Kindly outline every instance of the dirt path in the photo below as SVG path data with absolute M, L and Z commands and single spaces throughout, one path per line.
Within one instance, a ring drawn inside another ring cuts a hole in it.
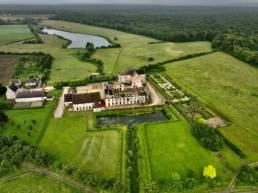
M 63 91 L 60 97 L 58 105 L 54 113 L 54 118 L 61 118 L 63 117 L 64 109 L 64 94 L 68 93 L 68 91 L 69 87 L 65 87 L 64 86 Z
M 61 182 L 70 186 L 80 191 L 87 193 L 96 193 L 91 188 L 81 185 L 80 183 L 65 177 L 60 175 L 45 168 L 26 168 L 25 170 L 19 173 L 0 179 L 0 183 L 4 183 L 15 179 L 28 174 L 31 173 L 37 173 L 44 174 L 48 176 L 56 179 Z
M 253 189 L 251 189 L 239 190 L 235 189 L 235 185 L 236 185 L 238 175 L 240 171 L 238 171 L 233 177 L 229 184 L 227 189 L 222 191 L 214 192 L 210 192 L 213 193 L 258 193 L 258 187 Z M 258 167 L 258 162 L 252 162 L 254 163 L 250 163 L 249 166 L 253 168 L 256 167 Z

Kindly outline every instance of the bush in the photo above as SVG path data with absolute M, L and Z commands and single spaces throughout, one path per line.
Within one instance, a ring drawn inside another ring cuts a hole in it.
M 258 174 L 255 169 L 252 168 L 248 166 L 243 166 L 240 171 L 238 177 L 239 182 L 246 184 L 252 184 L 250 185 L 258 184 Z
M 213 151 L 218 151 L 222 149 L 224 145 L 224 141 L 220 134 L 219 134 L 215 129 L 207 127 L 206 125 L 200 124 L 196 124 L 193 128 L 193 135 L 200 141 L 203 146 Z
M 8 117 L 5 113 L 1 112 L 0 113 L 0 125 L 7 122 L 8 121 Z
M 5 94 L 7 90 L 7 88 L 0 83 L 0 95 L 5 95 Z

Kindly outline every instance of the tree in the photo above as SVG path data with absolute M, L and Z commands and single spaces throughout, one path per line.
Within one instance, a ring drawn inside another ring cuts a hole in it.
M 216 171 L 215 167 L 211 166 L 213 165 L 207 165 L 209 166 L 205 166 L 203 170 L 203 176 L 209 179 L 214 179 L 216 176 Z
M 90 42 L 87 42 L 86 47 L 85 47 L 88 52 L 93 52 L 94 50 L 94 44 Z
M 1 112 L 0 113 L 0 124 L 4 123 L 8 121 L 8 117 L 5 113 Z
M 0 95 L 4 95 L 6 93 L 7 89 L 7 88 L 0 83 Z

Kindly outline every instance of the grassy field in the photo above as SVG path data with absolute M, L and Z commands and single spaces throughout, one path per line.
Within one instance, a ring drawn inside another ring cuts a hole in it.
M 18 57 L 19 56 L 7 55 L 0 55 L 0 83 L 7 85 L 14 74 L 15 72 L 15 68 Z
M 27 39 L 33 38 L 33 34 L 30 31 L 30 30 L 27 25 L 0 25 L 0 45 L 6 44 L 10 43 Z
M 169 64 L 166 65 L 166 73 L 181 86 L 182 86 L 191 93 L 199 97 L 203 101 L 207 103 L 212 107 L 225 116 L 232 122 L 232 126 L 220 129 L 224 135 L 246 153 L 249 161 L 257 161 L 258 155 L 258 121 L 257 117 L 258 113 L 258 69 L 221 52 L 211 54 L 192 59 Z
M 44 20 L 42 25 L 53 27 L 64 30 L 104 36 L 111 40 L 121 44 L 123 48 L 101 49 L 96 50 L 98 51 L 92 56 L 104 62 L 104 73 L 117 73 L 127 69 L 130 67 L 139 67 L 151 63 L 155 63 L 195 53 L 206 52 L 211 51 L 211 45 L 207 42 L 181 43 L 177 44 L 173 43 L 163 43 L 149 44 L 153 42 L 157 42 L 157 40 L 137 35 L 130 34 L 118 31 L 75 23 L 60 21 Z M 0 51 L 17 52 L 36 52 L 40 51 L 51 54 L 55 59 L 52 66 L 50 77 L 49 84 L 53 84 L 54 82 L 76 80 L 80 80 L 90 75 L 91 73 L 96 71 L 96 67 L 92 63 L 80 61 L 77 56 L 76 58 L 77 49 L 68 49 L 61 47 L 64 45 L 65 41 L 56 37 L 44 35 L 40 35 L 44 43 L 42 44 L 23 44 L 19 42 L 7 45 L 0 45 Z M 154 58 L 154 61 L 149 62 L 150 57 Z M 115 37 L 118 39 L 115 41 Z
M 23 109 L 11 110 L 5 111 L 9 119 L 9 120 L 1 129 L 0 133 L 6 135 L 14 135 L 27 142 L 33 145 L 37 145 L 40 141 L 42 136 L 44 133 L 48 123 L 49 118 L 52 116 L 52 113 L 59 96 L 60 92 L 61 91 L 53 91 L 49 94 L 55 96 L 55 100 L 47 102 L 47 103 L 44 107 L 40 108 L 30 109 Z
M 0 182 L 0 187 L 1 193 L 80 193 L 82 192 L 78 191 L 71 187 L 60 182 L 53 178 L 48 177 L 42 174 L 36 174 L 30 173 L 32 174 L 27 174 L 14 179 L 7 182 Z
M 180 43 L 157 43 L 157 40 L 150 38 L 109 29 L 85 25 L 76 23 L 60 21 L 49 20 L 45 20 L 41 24 L 49 27 L 56 28 L 62 30 L 83 33 L 97 35 L 106 37 L 114 42 L 121 44 L 121 48 L 103 49 L 98 49 L 96 53 L 92 56 L 99 59 L 101 59 L 104 63 L 104 73 L 117 73 L 127 69 L 127 68 L 132 67 L 136 68 L 141 66 L 159 62 L 175 58 L 186 55 L 203 52 L 207 52 L 211 51 L 211 45 L 207 42 Z M 154 61 L 150 62 L 149 59 L 150 57 L 154 58 Z
M 190 170 L 194 172 L 195 179 L 202 179 L 202 175 L 203 167 L 210 164 L 216 168 L 218 177 L 222 183 L 222 186 L 226 185 L 231 178 L 234 172 L 236 172 L 240 167 L 240 161 L 236 155 L 231 150 L 226 147 L 217 155 L 214 154 L 210 151 L 202 147 L 196 139 L 192 135 L 190 126 L 183 117 L 182 117 L 176 113 L 179 119 L 180 120 L 161 123 L 148 124 L 139 126 L 137 130 L 137 134 L 139 141 L 139 160 L 140 180 L 153 180 L 160 184 L 161 189 L 165 188 L 164 184 L 168 184 L 171 180 L 171 175 L 176 172 L 180 175 L 182 179 L 186 178 Z M 197 187 L 200 188 L 208 188 L 206 187 Z
M 76 113 L 66 113 L 64 117 L 60 119 L 51 119 L 44 137 L 40 145 L 40 147 L 46 150 L 56 158 L 64 162 L 74 166 L 82 168 L 89 172 L 95 173 L 105 177 L 114 178 L 120 177 L 122 149 L 121 150 L 122 144 L 121 133 L 116 130 L 94 131 L 86 131 L 87 124 L 89 120 L 87 121 L 88 117 L 85 112 L 80 112 Z

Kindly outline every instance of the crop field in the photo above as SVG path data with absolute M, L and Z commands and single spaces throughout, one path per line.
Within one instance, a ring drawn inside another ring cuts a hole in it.
M 0 25 L 0 45 L 6 44 L 10 43 L 27 39 L 33 38 L 33 34 L 30 31 L 30 30 L 27 25 Z
M 51 193 L 80 193 L 82 192 L 78 191 L 71 187 L 53 178 L 48 177 L 42 174 L 36 174 L 31 173 L 24 175 L 8 181 L 6 182 L 0 182 L 0 187 L 1 193 Z
M 110 40 L 117 43 L 121 44 L 121 48 L 98 49 L 96 53 L 92 56 L 95 58 L 100 59 L 104 62 L 104 73 L 117 73 L 127 69 L 130 67 L 137 68 L 146 65 L 160 62 L 172 59 L 191 54 L 198 53 L 207 52 L 211 51 L 211 45 L 207 42 L 180 43 L 161 43 L 154 39 L 142 36 L 127 33 L 109 29 L 91 26 L 76 23 L 61 21 L 47 20 L 42 22 L 42 26 L 43 25 L 61 30 L 90 34 L 102 36 L 106 37 Z M 153 60 L 149 62 L 149 58 L 153 58 Z
M 66 163 L 74 166 L 79 167 L 89 172 L 93 172 L 100 175 L 110 178 L 115 178 L 120 177 L 122 153 L 122 133 L 116 130 L 92 131 L 86 131 L 86 126 L 87 124 L 86 119 L 85 112 L 81 112 L 77 113 L 67 113 L 63 118 L 59 119 L 51 119 L 44 137 L 40 145 L 40 147 L 46 150 L 56 158 Z
M 223 135 L 245 152 L 249 161 L 257 161 L 258 153 L 258 121 L 257 117 L 258 111 L 258 86 L 258 72 L 257 68 L 236 59 L 226 54 L 219 52 L 218 52 L 204 56 L 169 64 L 166 65 L 166 73 L 181 86 L 191 93 L 197 96 L 206 103 L 230 120 L 232 124 L 229 127 L 221 129 Z
M 15 72 L 15 68 L 18 57 L 17 56 L 9 55 L 0 55 L 0 83 L 4 84 L 4 85 L 8 84 L 10 80 L 14 74 Z
M 159 183 L 167 184 L 171 179 L 171 175 L 176 172 L 183 179 L 187 177 L 189 171 L 193 171 L 194 175 L 197 179 L 201 179 L 203 167 L 210 164 L 216 168 L 217 172 L 217 176 L 221 181 L 223 186 L 229 180 L 230 180 L 234 172 L 240 168 L 240 161 L 236 155 L 231 150 L 226 147 L 216 156 L 210 151 L 202 147 L 196 139 L 192 135 L 190 125 L 179 114 L 178 116 L 179 120 L 175 121 L 170 121 L 162 123 L 157 123 L 142 125 L 137 128 L 137 135 L 139 139 L 139 167 L 141 180 L 153 180 Z M 233 166 L 230 168 L 227 166 Z

